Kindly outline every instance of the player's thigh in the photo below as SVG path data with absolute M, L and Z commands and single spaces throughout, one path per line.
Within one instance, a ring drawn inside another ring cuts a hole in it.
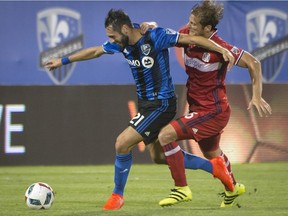
M 174 117 L 176 113 L 176 99 L 173 98 L 166 100 L 148 101 L 140 106 L 138 114 L 130 121 L 129 125 L 135 129 L 143 138 L 145 144 L 147 145 L 154 142 L 158 137 L 160 130 L 171 121 Z
M 198 142 L 198 141 L 212 136 L 220 133 L 226 125 L 229 119 L 229 117 L 225 118 L 214 113 L 203 111 L 201 112 L 192 112 L 184 116 L 182 116 L 174 121 L 171 122 L 171 124 L 174 128 L 177 134 L 177 140 L 193 139 Z
M 137 144 L 143 140 L 143 138 L 135 129 L 130 126 L 129 126 L 117 137 L 115 147 L 117 152 L 119 153 L 125 151 L 130 150 L 134 147 L 133 146 Z
M 159 141 L 162 146 L 169 143 L 173 142 L 173 141 L 177 140 L 177 134 L 175 128 L 170 124 L 167 125 L 163 128 L 161 130 L 158 136 Z

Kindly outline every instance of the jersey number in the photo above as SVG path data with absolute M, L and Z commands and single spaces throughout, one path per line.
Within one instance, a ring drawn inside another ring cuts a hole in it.
M 130 123 L 134 125 L 135 126 L 137 126 L 144 118 L 144 116 L 139 113 L 137 113 L 137 115 L 133 118 L 131 119 Z
M 197 112 L 193 112 L 191 113 L 190 113 L 186 115 L 185 116 L 186 119 L 190 119 L 194 117 L 194 115 L 195 115 L 199 114 Z

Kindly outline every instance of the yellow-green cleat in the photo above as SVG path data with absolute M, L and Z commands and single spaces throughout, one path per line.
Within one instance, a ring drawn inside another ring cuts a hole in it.
M 228 191 L 226 191 L 220 194 L 224 199 L 221 204 L 220 207 L 223 208 L 228 207 L 232 207 L 235 203 L 235 199 L 239 196 L 245 193 L 245 186 L 242 184 L 236 183 L 235 187 L 233 191 L 234 192 Z
M 163 207 L 164 206 L 168 206 L 176 204 L 182 202 L 187 201 L 191 201 L 192 199 L 192 193 L 189 187 L 187 186 L 183 187 L 176 187 L 173 189 L 171 189 L 171 192 L 167 198 L 163 199 L 159 202 L 159 205 Z

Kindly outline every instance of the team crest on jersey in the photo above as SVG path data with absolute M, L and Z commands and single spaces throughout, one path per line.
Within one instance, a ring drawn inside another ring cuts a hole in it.
M 259 9 L 251 12 L 247 14 L 246 19 L 246 23 L 248 47 L 249 51 L 257 58 L 261 61 L 262 68 L 263 72 L 263 80 L 266 82 L 273 82 L 281 71 L 286 57 L 286 52 L 282 52 L 288 49 L 287 45 L 288 41 L 287 32 L 287 23 L 288 17 L 287 13 L 274 9 Z
M 44 65 L 49 59 L 54 58 L 60 57 L 67 56 L 83 48 L 83 35 L 82 35 L 80 15 L 78 12 L 65 8 L 51 8 L 38 12 L 37 17 L 37 31 L 38 45 L 40 53 L 39 58 L 39 65 L 41 69 L 45 70 Z M 76 63 L 70 63 L 72 64 L 65 65 L 59 68 L 52 72 L 46 72 L 53 82 L 53 83 L 58 85 L 65 84 L 70 77 L 72 73 Z
M 147 56 L 150 52 L 151 51 L 151 47 L 150 44 L 144 44 L 142 45 L 141 46 L 141 50 L 143 54 Z
M 202 55 L 202 61 L 206 62 L 206 63 L 210 61 L 210 56 L 211 58 L 210 53 L 206 52 Z

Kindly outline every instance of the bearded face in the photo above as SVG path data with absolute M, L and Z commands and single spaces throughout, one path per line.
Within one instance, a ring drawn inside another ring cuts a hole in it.
M 129 37 L 125 35 L 122 33 L 120 33 L 121 36 L 120 43 L 117 43 L 121 46 L 124 47 L 128 46 L 129 42 Z
M 110 42 L 112 43 L 116 43 L 122 47 L 124 48 L 125 47 L 129 44 L 129 37 L 121 32 L 117 31 L 114 30 L 112 26 L 108 26 L 106 29 L 106 33 L 109 38 Z

